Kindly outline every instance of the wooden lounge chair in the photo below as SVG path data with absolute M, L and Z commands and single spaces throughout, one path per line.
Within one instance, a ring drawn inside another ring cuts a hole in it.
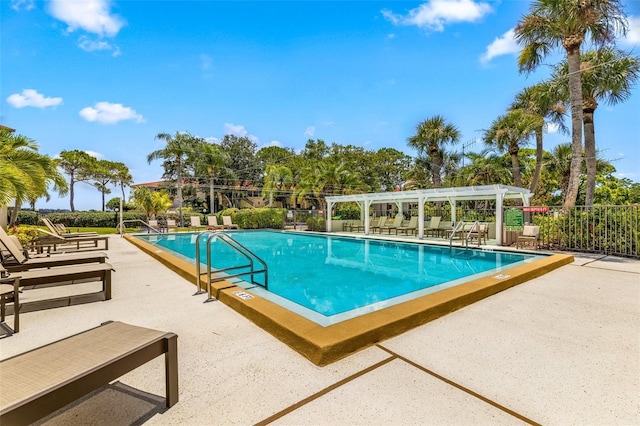
M 102 290 L 92 293 L 50 298 L 23 303 L 18 307 L 21 312 L 27 312 L 96 301 L 111 299 L 111 272 L 114 268 L 108 263 L 96 263 L 92 264 L 83 264 L 71 266 L 62 266 L 45 269 L 35 269 L 11 273 L 8 277 L 20 277 L 20 288 L 28 287 L 37 288 L 38 286 L 55 284 L 62 285 L 83 284 L 88 280 L 99 280 L 102 284 Z M 0 272 L 7 273 L 6 269 L 0 264 Z
M 208 229 L 211 230 L 220 230 L 224 229 L 224 226 L 218 224 L 216 216 L 207 216 L 208 225 Z
M 523 228 L 523 233 L 517 237 L 516 244 L 516 248 L 520 248 L 521 244 L 523 245 L 526 243 L 533 243 L 533 245 L 537 250 L 539 247 L 539 240 L 540 226 L 526 225 Z
M 135 326 L 120 322 L 109 322 L 89 330 L 7 359 L 0 362 L 0 382 L 3 388 L 0 394 L 0 423 L 4 425 L 29 424 L 40 419 L 159 356 L 165 354 L 166 407 L 171 407 L 178 402 L 177 334 Z M 90 423 L 89 418 L 81 422 Z
M 403 218 L 403 216 L 399 214 L 395 218 L 392 224 L 390 225 L 381 226 L 379 229 L 381 234 L 383 230 L 387 230 L 390 236 L 391 229 L 392 230 L 394 230 L 401 226 Z
M 441 218 L 440 216 L 433 216 L 430 221 L 429 227 L 428 227 L 424 230 L 424 234 L 428 236 L 432 234 L 437 237 L 440 236 L 441 228 L 438 226 L 440 226 Z
M 73 233 L 69 232 L 62 232 L 60 227 L 66 230 L 62 224 L 53 224 L 49 219 L 45 217 L 41 217 L 42 222 L 43 222 L 52 234 L 57 235 L 64 238 L 72 238 L 82 236 L 95 236 L 99 235 L 95 232 L 77 232 Z
M 175 232 L 177 229 L 177 225 L 175 220 L 173 219 L 168 219 L 166 220 L 167 232 Z
M 468 233 L 469 240 L 472 241 L 477 238 L 478 243 L 478 247 L 480 246 L 482 241 L 484 240 L 484 244 L 486 244 L 487 236 L 487 231 L 488 225 L 483 223 L 479 223 L 473 227 Z
M 201 230 L 206 228 L 205 226 L 201 224 L 200 217 L 198 216 L 191 216 L 190 219 L 190 227 L 195 230 Z
M 370 227 L 370 231 L 374 232 L 377 230 L 378 230 L 386 224 L 387 217 L 386 216 L 381 216 L 376 224 Z
M 22 271 L 32 269 L 89 263 L 102 263 L 106 262 L 107 255 L 102 252 L 71 253 L 40 257 L 28 257 L 16 237 L 7 235 L 4 230 L 0 226 L 0 249 L 2 245 L 10 256 L 3 256 L 3 266 L 10 272 Z M 11 259 L 6 258 L 11 257 Z
M 396 234 L 397 236 L 399 231 L 407 235 L 411 232 L 413 233 L 417 233 L 418 217 L 416 216 L 412 216 L 406 226 L 401 226 L 397 228 L 396 229 Z
M 69 237 L 62 237 L 49 232 L 38 227 L 38 231 L 45 234 L 35 239 L 33 243 L 33 248 L 39 252 L 43 252 L 46 248 L 48 252 L 60 250 L 67 252 L 74 249 L 75 251 L 88 250 L 99 250 L 101 249 L 108 250 L 109 235 L 92 235 Z M 100 248 L 98 242 L 104 242 L 104 247 Z
M 222 216 L 223 221 L 223 225 L 225 229 L 239 229 L 239 226 L 236 224 L 232 223 L 232 221 L 231 216 Z
M 5 273 L 0 273 L 0 328 L 5 331 L 4 337 L 6 337 L 19 332 L 19 309 L 15 309 L 19 304 L 19 293 L 20 277 L 7 277 L 1 276 Z M 5 322 L 6 310 L 6 302 L 13 302 L 14 310 L 13 309 L 14 325 L 12 329 L 7 326 Z

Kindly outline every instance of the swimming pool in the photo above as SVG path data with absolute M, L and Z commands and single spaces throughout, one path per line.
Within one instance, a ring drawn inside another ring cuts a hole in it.
M 511 267 L 521 265 L 539 259 L 539 255 L 436 246 L 421 244 L 275 231 L 233 231 L 228 234 L 268 264 L 268 291 L 261 286 L 245 281 L 235 280 L 236 284 L 324 326 L 333 324 L 485 276 L 499 273 Z M 140 235 L 140 238 L 170 251 L 195 264 L 195 241 L 197 234 Z M 220 269 L 248 263 L 244 258 L 224 244 L 213 240 L 211 265 L 215 268 Z M 206 265 L 206 253 L 204 249 L 209 233 L 200 236 L 201 255 L 200 261 Z M 264 285 L 264 274 L 257 274 L 254 280 Z
M 572 262 L 573 256 L 565 254 L 555 254 L 533 258 L 525 257 L 506 266 L 507 252 L 496 251 L 494 269 L 482 272 L 473 269 L 474 275 L 445 282 L 384 300 L 378 300 L 380 292 L 375 292 L 366 305 L 328 316 L 271 292 L 266 292 L 259 286 L 252 288 L 245 282 L 224 281 L 212 284 L 215 297 L 286 344 L 317 365 L 327 365 L 346 356 L 495 294 Z M 285 270 L 295 263 L 292 259 L 302 258 L 307 267 L 297 276 L 312 277 L 311 283 L 327 277 L 329 282 L 344 282 L 348 289 L 332 290 L 338 301 L 351 300 L 355 291 L 348 288 L 353 284 L 364 283 L 364 289 L 384 290 L 384 294 L 391 295 L 390 288 L 409 287 L 409 279 L 439 276 L 431 268 L 431 264 L 446 263 L 441 251 L 431 251 L 428 245 L 399 246 L 391 241 L 376 242 L 372 237 L 350 238 L 276 231 L 263 234 L 252 231 L 232 233 L 234 237 L 260 242 L 263 248 L 255 247 L 256 251 L 272 252 L 276 260 L 271 263 L 285 265 Z M 124 238 L 193 284 L 197 282 L 197 274 L 193 254 L 196 234 L 177 234 L 156 235 L 125 235 Z M 463 268 L 469 258 L 490 258 L 492 251 L 471 249 L 456 254 L 448 263 L 449 271 Z M 324 307 L 328 291 L 317 286 L 306 292 L 298 290 L 311 305 Z M 188 256 L 164 247 L 170 241 L 181 241 L 177 246 L 191 247 Z M 373 275 L 379 276 L 375 286 L 369 284 L 369 279 Z M 346 241 L 358 241 L 359 247 L 355 249 Z M 270 271 L 269 288 L 276 286 Z M 343 310 L 332 306 L 328 312 L 338 312 Z M 332 273 L 327 273 L 330 267 L 340 266 Z M 416 263 L 407 263 L 406 259 L 413 257 Z M 307 262 L 308 258 L 315 258 L 310 266 Z M 299 239 L 301 235 L 312 239 Z M 448 246 L 439 249 L 449 251 Z

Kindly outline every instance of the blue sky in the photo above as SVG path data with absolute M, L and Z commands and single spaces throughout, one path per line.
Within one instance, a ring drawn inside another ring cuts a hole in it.
M 520 90 L 548 76 L 547 64 L 531 75 L 518 74 L 517 49 L 511 31 L 529 7 L 529 1 L 428 0 L 424 1 L 214 1 L 0 0 L 1 37 L 0 122 L 37 141 L 41 152 L 55 157 L 62 150 L 82 149 L 104 159 L 126 163 L 137 183 L 159 180 L 163 172 L 159 161 L 148 165 L 146 155 L 164 145 L 153 138 L 159 133 L 183 131 L 215 141 L 227 134 L 251 137 L 259 147 L 274 145 L 300 150 L 309 138 L 364 147 L 370 151 L 389 146 L 415 156 L 405 143 L 420 121 L 439 113 L 461 130 L 463 143 L 471 143 L 506 109 Z M 616 106 L 601 105 L 595 113 L 597 144 L 604 157 L 614 163 L 618 176 L 640 181 L 640 88 L 635 87 L 629 101 Z M 640 1 L 625 1 L 631 30 L 618 46 L 637 55 L 640 48 Z M 86 184 L 76 184 L 76 209 L 100 209 L 100 193 Z M 69 208 L 69 199 L 53 196 L 50 202 L 38 201 L 39 208 Z M 546 137 L 546 150 L 571 139 L 550 129 Z M 480 151 L 484 146 L 478 141 L 467 150 Z M 561 56 L 547 59 L 550 66 Z M 120 193 L 115 187 L 108 199 Z

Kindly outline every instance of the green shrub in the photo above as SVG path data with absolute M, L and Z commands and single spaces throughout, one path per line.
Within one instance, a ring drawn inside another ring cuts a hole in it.
M 9 228 L 8 233 L 10 235 L 15 235 L 19 240 L 22 246 L 27 247 L 29 243 L 39 236 L 38 227 L 30 225 L 20 225 L 22 226 L 13 227 Z
M 326 231 L 326 220 L 322 217 L 309 217 L 306 221 L 307 226 L 308 230 L 321 232 Z
M 284 229 L 286 214 L 287 210 L 280 208 L 271 208 L 266 207 L 260 208 L 239 209 L 232 208 L 221 211 L 216 214 L 219 224 L 222 224 L 222 216 L 230 216 L 233 223 L 237 224 L 242 229 L 263 229 L 267 228 L 274 229 Z

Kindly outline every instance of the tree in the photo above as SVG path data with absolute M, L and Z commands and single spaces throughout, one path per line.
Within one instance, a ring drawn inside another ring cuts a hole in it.
M 566 108 L 551 89 L 551 86 L 549 82 L 527 87 L 517 94 L 515 100 L 509 109 L 521 109 L 530 114 L 539 116 L 542 120 L 542 126 L 535 129 L 536 147 L 536 163 L 534 172 L 530 186 L 530 192 L 535 193 L 540 176 L 543 160 L 543 146 L 544 120 L 548 119 L 553 123 L 559 126 L 560 131 L 568 132 L 563 120 Z
M 209 212 L 215 214 L 215 191 L 214 184 L 217 177 L 221 176 L 230 177 L 234 177 L 232 170 L 228 166 L 231 160 L 229 156 L 220 146 L 201 140 L 197 145 L 192 160 L 194 164 L 196 176 L 206 176 L 209 184 Z
M 503 152 L 508 152 L 511 158 L 514 184 L 518 187 L 522 187 L 520 166 L 518 154 L 520 149 L 537 129 L 541 128 L 543 124 L 543 119 L 538 115 L 531 114 L 521 109 L 514 109 L 499 117 L 493 121 L 490 128 L 484 131 L 483 135 L 483 139 L 486 145 L 494 147 Z
M 550 52 L 561 45 L 565 51 L 568 67 L 572 131 L 572 149 L 571 172 L 568 189 L 564 199 L 564 208 L 575 206 L 579 187 L 579 179 L 582 154 L 582 105 L 583 99 L 580 72 L 580 48 L 587 35 L 596 46 L 603 46 L 613 41 L 617 32 L 626 33 L 627 23 L 620 0 L 536 0 L 531 6 L 529 13 L 522 17 L 515 29 L 515 39 L 523 47 L 518 60 L 520 71 L 529 73 L 537 68 Z
M 247 137 L 239 137 L 232 135 L 225 135 L 220 144 L 220 146 L 230 159 L 228 167 L 232 169 L 240 182 L 254 183 L 261 180 L 262 166 L 256 156 L 257 145 Z
M 172 204 L 172 202 L 168 194 L 164 191 L 159 191 L 151 192 L 147 187 L 139 187 L 134 190 L 133 197 L 134 202 L 137 207 L 144 211 L 147 217 L 147 220 L 165 213 Z
M 286 189 L 293 183 L 293 176 L 291 171 L 288 167 L 280 165 L 268 164 L 265 169 L 265 174 L 262 192 L 262 196 L 264 197 L 268 196 L 269 200 L 269 207 L 273 206 L 274 193 L 279 190 Z
M 166 133 L 158 133 L 155 138 L 163 141 L 167 144 L 164 148 L 152 152 L 148 155 L 147 160 L 149 164 L 153 161 L 159 159 L 164 160 L 163 165 L 166 173 L 162 176 L 177 181 L 177 201 L 178 205 L 180 226 L 183 224 L 182 209 L 183 198 L 182 187 L 182 182 L 186 158 L 189 153 L 194 151 L 193 146 L 194 137 L 186 132 L 176 132 L 174 136 Z
M 128 168 L 124 163 L 118 162 L 114 162 L 114 170 L 115 174 L 113 182 L 115 185 L 119 185 L 121 190 L 122 196 L 122 200 L 125 201 L 125 195 L 124 188 L 131 185 L 133 183 L 133 179 L 131 174 Z
M 613 105 L 623 102 L 631 96 L 631 90 L 640 75 L 640 60 L 636 57 L 632 56 L 612 47 L 606 47 L 599 50 L 587 52 L 581 55 L 582 71 L 581 75 L 583 104 L 584 151 L 587 179 L 586 184 L 585 205 L 593 206 L 596 183 L 596 171 L 597 165 L 594 115 L 600 101 Z M 556 66 L 552 77 L 559 90 L 560 94 L 565 100 L 569 98 L 567 78 L 569 72 L 567 61 L 563 61 L 560 65 Z
M 408 139 L 408 145 L 418 151 L 418 155 L 422 156 L 426 154 L 429 158 L 431 167 L 431 175 L 433 186 L 437 188 L 441 187 L 441 170 L 443 162 L 443 146 L 447 144 L 454 144 L 459 142 L 460 137 L 460 133 L 457 127 L 447 122 L 442 116 L 437 115 L 433 117 L 425 120 L 418 125 L 416 129 L 416 134 Z
M 49 197 L 48 191 L 51 186 L 61 195 L 66 194 L 67 188 L 65 178 L 57 171 L 57 162 L 49 157 L 38 152 L 38 146 L 35 141 L 22 135 L 16 135 L 6 129 L 0 129 L 0 205 L 8 205 L 11 201 L 15 202 L 11 217 L 10 223 L 16 223 L 18 211 L 24 201 L 29 201 L 34 205 L 36 199 L 43 196 Z
M 510 165 L 508 160 L 505 161 L 505 157 L 501 155 L 497 155 L 492 148 L 487 148 L 478 153 L 471 152 L 465 155 L 470 159 L 471 163 L 463 168 L 460 172 L 465 181 L 465 185 L 473 186 L 499 184 L 508 184 L 512 179 L 512 171 L 509 167 Z
M 552 176 L 556 184 L 551 186 L 553 188 L 557 188 L 561 191 L 563 200 L 570 184 L 572 151 L 572 145 L 568 143 L 564 143 L 556 146 L 545 159 L 545 167 Z
M 411 157 L 393 148 L 381 148 L 373 154 L 373 158 L 372 162 L 375 166 L 381 190 L 393 191 L 397 187 L 401 187 L 408 179 L 412 161 Z
M 75 193 L 74 192 L 75 184 L 78 182 L 90 183 L 92 176 L 92 172 L 96 167 L 97 159 L 83 151 L 77 150 L 72 150 L 70 151 L 62 151 L 59 155 L 60 159 L 58 165 L 63 171 L 69 175 L 69 185 L 70 209 L 73 213 L 75 211 L 74 202 Z
M 92 178 L 94 181 L 93 185 L 101 192 L 102 211 L 105 211 L 105 198 L 106 194 L 110 194 L 111 190 L 106 186 L 110 183 L 115 184 L 120 168 L 123 164 L 105 160 L 97 160 L 95 164 L 95 168 L 92 172 Z

